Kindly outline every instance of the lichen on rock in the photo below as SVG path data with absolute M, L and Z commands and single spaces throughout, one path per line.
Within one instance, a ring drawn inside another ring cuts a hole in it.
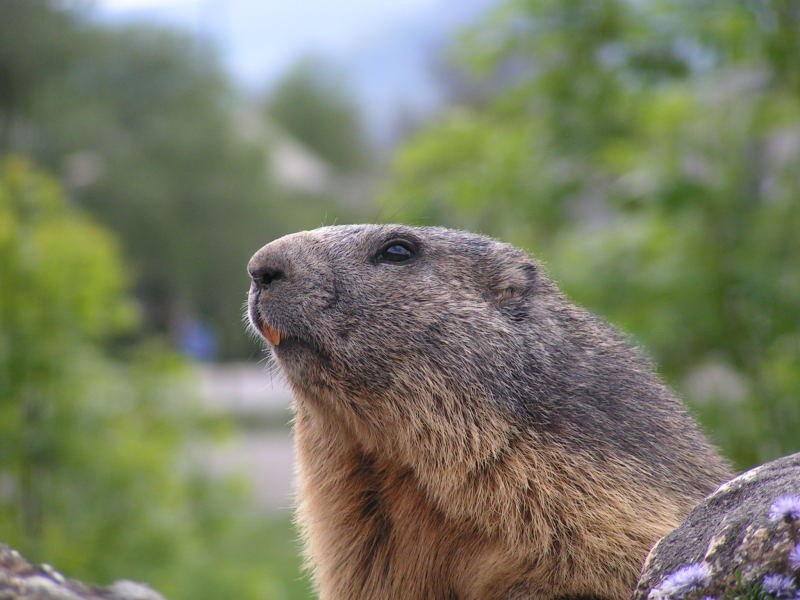
M 800 600 L 800 452 L 747 471 L 723 485 L 703 501 L 678 528 L 660 540 L 649 554 L 631 600 L 740 600 Z

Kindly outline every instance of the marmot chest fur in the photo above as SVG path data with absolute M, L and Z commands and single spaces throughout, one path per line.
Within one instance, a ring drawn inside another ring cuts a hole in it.
M 657 378 L 635 349 L 603 321 L 569 303 L 533 260 L 516 248 L 478 235 L 439 228 L 359 225 L 328 227 L 286 236 L 263 247 L 250 260 L 249 316 L 254 327 L 264 336 L 294 391 L 295 437 L 299 462 L 298 511 L 314 579 L 322 600 L 517 600 L 583 596 L 619 600 L 628 597 L 646 553 L 658 539 L 677 525 L 695 504 L 731 474 L 673 394 Z

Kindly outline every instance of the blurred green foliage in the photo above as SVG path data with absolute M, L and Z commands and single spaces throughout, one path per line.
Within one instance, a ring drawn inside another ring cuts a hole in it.
M 725 452 L 742 468 L 798 449 L 800 423 L 800 68 L 800 10 L 792 0 L 739 0 L 727 2 L 604 0 L 511 0 L 464 34 L 457 56 L 486 84 L 475 100 L 449 109 L 438 122 L 412 138 L 396 156 L 393 180 L 382 200 L 385 212 L 416 223 L 458 226 L 493 234 L 531 249 L 548 263 L 550 271 L 572 297 L 627 330 L 651 352 L 662 373 L 682 391 Z
M 243 488 L 235 482 L 211 481 L 198 472 L 187 453 L 193 445 L 208 444 L 220 427 L 202 426 L 190 379 L 191 373 L 184 361 L 154 344 L 110 353 L 108 343 L 135 323 L 136 312 L 129 298 L 119 248 L 111 235 L 66 201 L 58 184 L 19 159 L 8 159 L 0 165 L 0 459 L 0 539 L 35 560 L 52 562 L 71 576 L 107 583 L 118 577 L 145 580 L 172 598 L 302 598 L 307 594 L 305 582 L 299 578 L 297 552 L 286 519 L 271 520 L 257 514 L 244 499 Z

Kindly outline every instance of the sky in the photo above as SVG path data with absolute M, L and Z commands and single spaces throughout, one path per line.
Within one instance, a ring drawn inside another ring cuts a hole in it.
M 98 0 L 98 17 L 111 22 L 147 21 L 173 25 L 212 39 L 221 50 L 224 63 L 243 90 L 254 95 L 265 92 L 291 64 L 306 54 L 322 55 L 340 65 L 365 112 L 371 132 L 378 138 L 388 136 L 400 113 L 423 116 L 437 110 L 440 100 L 436 82 L 431 72 L 431 57 L 451 40 L 456 29 L 473 20 L 495 0 L 102 0 Z

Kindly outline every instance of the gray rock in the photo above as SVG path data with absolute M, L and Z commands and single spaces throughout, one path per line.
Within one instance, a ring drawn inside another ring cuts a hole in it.
M 163 596 L 143 584 L 122 580 L 105 589 L 90 586 L 68 579 L 49 565 L 33 565 L 23 558 L 19 552 L 0 543 L 0 600 L 164 600 Z
M 648 556 L 632 600 L 691 599 L 709 597 L 720 598 L 757 597 L 760 588 L 769 593 L 764 598 L 800 599 L 800 453 L 796 453 L 751 469 L 723 485 L 696 507 L 682 525 L 659 541 Z

